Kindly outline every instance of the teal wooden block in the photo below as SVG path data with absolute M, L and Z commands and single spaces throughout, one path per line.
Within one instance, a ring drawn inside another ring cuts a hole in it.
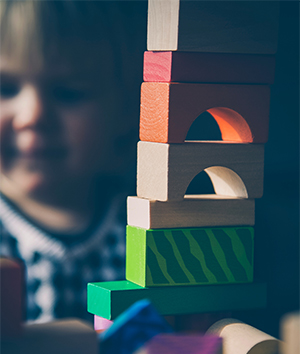
M 143 287 L 164 286 L 193 285 L 221 284 L 244 283 L 253 281 L 253 267 L 254 229 L 250 227 L 224 227 L 183 229 L 161 229 L 149 230 L 127 225 L 126 257 L 126 279 Z
M 222 311 L 247 310 L 266 307 L 266 285 L 262 283 L 214 285 L 204 286 L 206 285 L 178 287 L 166 287 L 144 288 L 131 282 L 125 280 L 123 281 L 107 282 L 89 283 L 87 291 L 88 301 L 88 311 L 94 315 L 100 316 L 110 320 L 113 320 L 135 302 L 145 298 L 149 299 L 161 315 L 169 315 L 212 312 Z

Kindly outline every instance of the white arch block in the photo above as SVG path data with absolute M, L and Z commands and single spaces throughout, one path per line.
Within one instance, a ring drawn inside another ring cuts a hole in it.
M 181 144 L 167 144 L 139 141 L 138 146 L 137 177 L 137 193 L 138 197 L 161 201 L 176 200 L 182 200 L 190 183 L 195 176 L 202 171 L 205 170 L 210 177 L 215 190 L 216 194 L 225 196 L 246 198 L 253 199 L 262 197 L 263 191 L 264 149 L 264 144 L 243 144 L 227 143 L 222 141 L 214 142 L 192 142 Z

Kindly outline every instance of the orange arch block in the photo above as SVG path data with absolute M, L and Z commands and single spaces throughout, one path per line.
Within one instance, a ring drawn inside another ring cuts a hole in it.
M 183 143 L 190 127 L 195 119 L 203 112 L 208 111 L 214 118 L 219 126 L 222 136 L 222 140 L 243 143 L 266 143 L 268 138 L 270 89 L 268 85 L 244 85 L 222 84 L 195 84 L 173 83 L 156 83 L 148 82 L 142 84 L 141 95 L 140 140 L 145 141 L 167 143 Z

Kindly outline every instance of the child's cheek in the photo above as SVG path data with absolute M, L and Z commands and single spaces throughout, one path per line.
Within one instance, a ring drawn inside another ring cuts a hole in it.
M 64 129 L 65 133 L 64 135 L 69 151 L 69 160 L 70 166 L 79 172 L 85 174 L 101 171 L 108 160 L 109 155 L 112 148 L 111 144 L 113 137 L 112 130 L 112 126 L 108 118 L 101 114 L 101 109 L 95 109 L 94 105 L 80 109 L 65 121 Z

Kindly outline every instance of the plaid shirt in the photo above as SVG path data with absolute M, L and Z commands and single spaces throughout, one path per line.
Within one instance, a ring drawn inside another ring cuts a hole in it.
M 0 197 L 1 223 L 1 249 L 0 254 L 4 256 L 22 259 L 26 266 L 27 302 L 27 321 L 46 322 L 54 318 L 69 317 L 76 317 L 92 321 L 93 316 L 86 311 L 87 301 L 86 291 L 88 282 L 105 281 L 124 279 L 125 275 L 125 194 L 114 197 L 108 204 L 109 206 L 104 213 L 101 220 L 89 235 L 71 244 L 65 243 L 60 239 L 52 236 L 39 228 L 14 209 L 4 198 Z

